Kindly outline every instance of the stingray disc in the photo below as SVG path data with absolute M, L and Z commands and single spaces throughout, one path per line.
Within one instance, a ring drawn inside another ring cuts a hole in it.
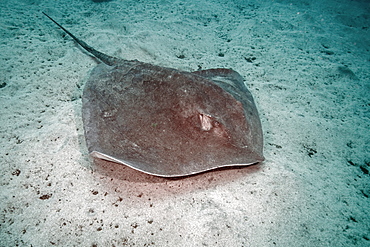
M 166 177 L 185 176 L 225 166 L 248 165 L 263 161 L 262 147 L 263 143 L 261 125 L 257 110 L 251 94 L 244 85 L 242 77 L 236 71 L 225 69 L 215 69 L 199 71 L 191 73 L 134 61 L 127 61 L 115 66 L 99 65 L 93 70 L 83 92 L 83 118 L 86 140 L 89 152 L 96 157 L 127 165 L 135 169 L 149 174 Z

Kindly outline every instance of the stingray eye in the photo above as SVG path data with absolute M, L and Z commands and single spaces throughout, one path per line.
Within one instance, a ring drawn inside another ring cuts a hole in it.
M 211 130 L 213 126 L 212 125 L 212 117 L 208 115 L 204 114 L 199 114 L 199 118 L 201 126 L 201 129 L 205 131 L 207 131 Z
M 222 124 L 215 120 L 213 121 L 213 125 L 215 128 L 219 128 L 221 125 Z

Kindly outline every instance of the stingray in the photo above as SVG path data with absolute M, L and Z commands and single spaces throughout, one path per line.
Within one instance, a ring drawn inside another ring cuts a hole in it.
M 85 138 L 89 153 L 93 157 L 123 164 L 145 173 L 163 177 L 176 177 L 185 176 L 223 167 L 252 165 L 263 161 L 263 137 L 260 119 L 252 95 L 245 85 L 242 76 L 233 70 L 221 68 L 188 72 L 154 65 L 134 60 L 127 60 L 114 57 L 101 53 L 77 38 L 48 15 L 43 13 L 87 51 L 101 61 L 93 70 L 84 87 L 82 98 L 82 114 Z

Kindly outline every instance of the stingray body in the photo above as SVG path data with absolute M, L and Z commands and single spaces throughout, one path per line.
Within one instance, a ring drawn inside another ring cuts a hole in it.
M 252 96 L 246 87 L 241 76 L 235 71 L 228 69 L 214 69 L 186 72 L 145 63 L 135 60 L 131 61 L 112 57 L 97 51 L 73 35 L 50 17 L 43 13 L 67 33 L 85 49 L 103 62 L 93 69 L 83 91 L 82 108 L 85 136 L 88 149 L 91 156 L 127 165 L 135 169 L 149 174 L 166 177 L 174 177 L 190 175 L 217 168 L 231 166 L 250 165 L 264 160 L 262 151 L 263 139 L 260 119 Z

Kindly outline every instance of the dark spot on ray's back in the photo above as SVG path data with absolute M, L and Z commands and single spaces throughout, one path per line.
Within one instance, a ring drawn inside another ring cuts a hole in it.
M 186 176 L 222 167 L 251 165 L 264 160 L 262 149 L 263 139 L 260 119 L 252 95 L 246 87 L 241 76 L 233 70 L 221 68 L 188 72 L 158 66 L 133 60 L 126 60 L 109 56 L 96 50 L 77 38 L 48 15 L 43 13 L 85 49 L 103 62 L 93 69 L 83 91 L 82 104 L 82 114 L 86 141 L 89 152 L 94 157 L 127 165 L 137 170 L 153 175 L 165 177 L 175 177 Z

